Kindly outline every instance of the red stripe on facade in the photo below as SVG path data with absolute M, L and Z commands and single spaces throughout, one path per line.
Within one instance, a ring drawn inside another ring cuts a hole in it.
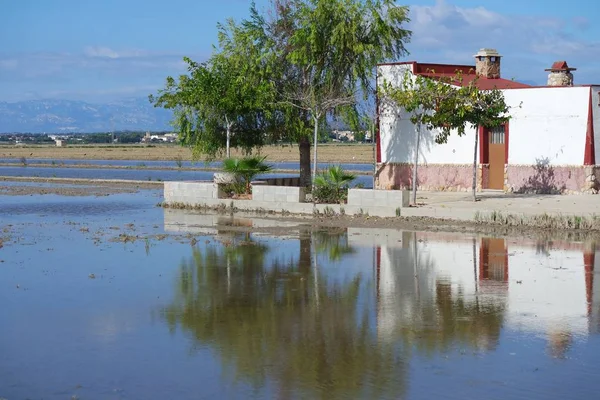
M 509 154 L 509 122 L 506 122 L 505 126 L 505 164 L 508 164 Z
M 485 128 L 481 126 L 478 128 L 479 140 L 479 163 L 482 164 L 487 164 L 489 163 L 488 156 L 488 139 L 486 134 L 485 136 Z
M 379 71 L 377 71 L 376 76 L 376 94 L 375 92 L 376 100 L 376 128 L 375 137 L 372 139 L 376 141 L 376 163 L 381 163 L 381 152 L 380 129 L 380 106 L 378 90 L 379 89 L 378 82 L 378 75 Z
M 595 155 L 594 134 L 593 119 L 592 94 L 592 90 L 590 87 L 588 118 L 586 134 L 586 138 L 584 158 L 584 165 L 595 165 Z

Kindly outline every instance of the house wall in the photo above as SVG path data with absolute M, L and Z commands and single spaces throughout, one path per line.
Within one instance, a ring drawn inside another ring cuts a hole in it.
M 539 88 L 504 90 L 506 103 L 513 107 L 509 124 L 509 151 L 505 185 L 505 190 L 517 192 L 537 192 L 548 193 L 583 192 L 591 188 L 587 180 L 594 172 L 593 168 L 584 166 L 584 159 L 589 112 L 590 87 L 559 87 L 551 88 Z
M 600 87 L 546 87 L 503 90 L 506 101 L 511 108 L 508 143 L 508 164 L 505 168 L 505 190 L 515 192 L 558 192 L 562 193 L 594 191 L 598 188 L 595 167 L 584 165 L 584 158 L 589 111 L 590 89 L 592 93 L 594 131 L 600 133 L 600 112 L 597 106 Z M 476 129 L 468 129 L 462 138 L 453 131 L 446 144 L 436 144 L 434 140 L 438 132 L 421 129 L 421 137 L 418 176 L 418 186 L 420 190 L 437 190 L 468 191 L 472 186 L 472 166 Z M 416 141 L 415 129 L 407 112 L 400 112 L 379 99 L 379 141 L 381 148 L 381 155 L 376 176 L 376 188 L 383 189 L 412 188 L 412 175 Z M 378 84 L 388 81 L 400 85 L 404 72 L 410 65 L 386 65 L 378 67 Z M 487 165 L 480 167 L 477 183 L 478 189 L 487 188 Z M 596 158 L 600 161 L 600 134 L 594 137 Z
M 440 132 L 428 130 L 424 126 L 421 130 L 418 177 L 419 187 L 424 190 L 468 190 L 472 185 L 472 169 L 475 129 L 468 129 L 463 137 L 458 137 L 455 131 L 449 138 L 447 144 L 439 145 L 435 143 L 435 137 Z M 379 107 L 379 134 L 381 149 L 381 157 L 380 168 L 376 177 L 376 187 L 380 189 L 393 189 L 408 188 L 412 186 L 412 167 L 416 150 L 416 127 L 410 122 L 410 114 L 389 106 L 380 98 Z M 389 82 L 395 85 L 401 85 L 405 69 L 410 69 L 410 65 L 386 65 L 378 67 L 378 85 Z

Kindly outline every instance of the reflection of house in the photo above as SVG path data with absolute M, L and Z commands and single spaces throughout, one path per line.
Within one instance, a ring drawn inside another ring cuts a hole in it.
M 600 156 L 600 137 L 594 134 L 600 131 L 600 86 L 586 85 L 573 85 L 572 69 L 564 61 L 555 63 L 549 70 L 548 86 L 534 87 L 501 78 L 500 55 L 493 49 L 482 49 L 476 56 L 476 66 L 433 64 L 408 62 L 379 65 L 377 71 L 378 82 L 400 85 L 406 73 L 410 76 L 421 75 L 432 79 L 453 78 L 458 70 L 463 76 L 463 82 L 453 81 L 455 85 L 467 84 L 478 77 L 477 84 L 481 90 L 497 88 L 503 91 L 512 119 L 503 127 L 491 129 L 467 129 L 465 138 L 452 133 L 447 144 L 434 144 L 435 133 L 423 127 L 419 149 L 419 188 L 426 190 L 466 190 L 472 186 L 472 172 L 474 137 L 479 136 L 479 170 L 478 187 L 485 189 L 502 189 L 512 191 L 573 191 L 580 192 L 598 188 L 595 163 Z M 415 128 L 406 112 L 395 109 L 379 98 L 379 115 L 377 149 L 378 176 L 376 187 L 384 189 L 412 186 L 412 168 L 416 146 Z
M 440 309 L 455 307 L 457 312 L 473 307 L 489 313 L 488 318 L 497 315 L 505 329 L 547 337 L 553 354 L 562 352 L 572 336 L 600 333 L 600 278 L 595 279 L 595 272 L 600 270 L 597 266 L 596 248 L 592 245 L 575 244 L 553 247 L 515 240 L 486 238 L 474 240 L 448 235 L 403 232 L 401 240 L 377 247 L 376 265 L 378 332 L 381 338 L 394 339 L 394 334 L 403 329 L 414 328 L 423 323 L 431 329 L 430 322 L 422 320 L 432 311 L 427 308 L 437 306 L 436 317 L 431 321 L 438 321 Z M 477 313 L 462 315 L 470 323 L 476 324 Z M 488 330 L 487 346 L 495 333 Z

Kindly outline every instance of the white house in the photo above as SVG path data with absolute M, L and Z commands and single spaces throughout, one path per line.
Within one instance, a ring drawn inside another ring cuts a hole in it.
M 415 62 L 380 64 L 377 68 L 378 86 L 384 82 L 399 85 L 406 72 L 433 78 L 452 77 L 461 71 L 466 85 L 478 76 L 477 85 L 482 90 L 496 88 L 502 90 L 510 110 L 511 119 L 505 126 L 494 129 L 470 129 L 463 138 L 453 134 L 446 144 L 434 144 L 435 133 L 422 128 L 419 150 L 418 188 L 422 190 L 440 190 L 465 191 L 471 189 L 475 134 L 479 135 L 478 158 L 478 189 L 497 189 L 512 192 L 572 193 L 577 192 L 596 193 L 600 187 L 600 168 L 595 161 L 600 159 L 600 134 L 597 138 L 594 132 L 600 132 L 600 85 L 574 85 L 570 67 L 563 61 L 555 62 L 549 70 L 548 86 L 532 86 L 501 78 L 500 56 L 494 49 L 483 49 L 475 56 L 476 65 L 427 64 Z M 386 107 L 378 98 L 378 124 L 376 189 L 412 188 L 412 173 L 416 148 L 415 128 L 405 111 Z

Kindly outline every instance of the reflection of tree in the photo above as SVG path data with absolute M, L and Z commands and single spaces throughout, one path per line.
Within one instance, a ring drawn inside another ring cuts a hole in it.
M 351 247 L 348 241 L 347 228 L 338 228 L 336 229 L 320 230 L 313 233 L 317 253 L 324 253 L 328 255 L 330 261 L 339 261 L 343 256 L 355 253 L 355 249 Z
M 493 350 L 497 345 L 502 327 L 504 306 L 492 301 L 481 302 L 476 299 L 467 300 L 461 292 L 453 295 L 451 286 L 448 282 L 438 281 L 435 288 L 435 302 L 424 305 L 422 311 L 424 327 L 419 338 L 415 343 L 418 348 L 429 353 L 445 351 L 458 345 L 465 346 L 479 350 Z
M 503 298 L 493 297 L 479 292 L 467 296 L 461 287 L 452 287 L 450 281 L 436 275 L 436 260 L 418 248 L 415 233 L 406 233 L 403 239 L 403 248 L 385 249 L 388 253 L 387 259 L 394 261 L 385 277 L 387 281 L 380 295 L 379 315 L 382 334 L 392 339 L 401 339 L 408 345 L 428 354 L 444 351 L 460 346 L 481 350 L 492 350 L 497 345 L 504 318 L 505 303 Z M 477 289 L 477 269 L 472 276 Z
M 378 342 L 370 327 L 369 311 L 359 308 L 358 300 L 362 282 L 359 276 L 347 283 L 327 282 L 326 277 L 319 274 L 317 286 L 316 270 L 311 267 L 310 236 L 303 234 L 300 241 L 299 260 L 288 262 L 275 261 L 267 264 L 264 256 L 267 249 L 247 241 L 242 246 L 235 246 L 236 257 L 232 257 L 221 247 L 212 246 L 201 252 L 195 248 L 192 259 L 181 264 L 174 302 L 164 310 L 164 316 L 172 330 L 179 328 L 192 335 L 199 344 L 209 346 L 219 354 L 224 365 L 238 377 L 259 387 L 274 381 L 280 397 L 285 398 L 296 394 L 308 398 L 351 398 L 356 397 L 377 398 L 387 395 L 398 397 L 402 395 L 405 367 L 398 349 Z M 229 260 L 230 274 L 224 267 Z

